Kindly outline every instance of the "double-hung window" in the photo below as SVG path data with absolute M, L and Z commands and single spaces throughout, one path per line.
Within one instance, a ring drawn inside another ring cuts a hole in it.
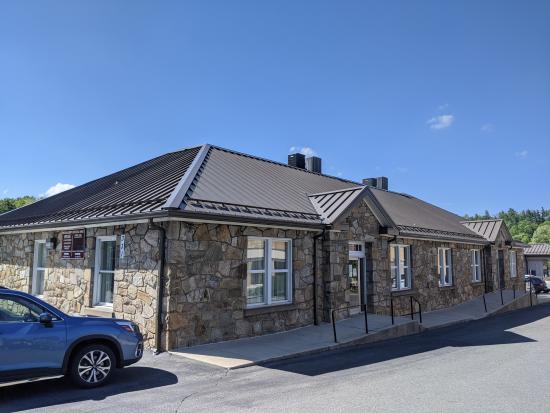
M 45 275 L 46 267 L 45 269 L 46 251 L 46 240 L 36 240 L 34 246 L 33 278 L 32 281 L 32 294 L 38 296 L 43 295 L 45 282 Z
M 99 306 L 109 306 L 113 305 L 114 286 L 115 260 L 116 244 L 116 236 L 99 236 L 96 241 L 96 253 L 94 283 L 93 304 Z
M 411 289 L 411 250 L 409 245 L 392 244 L 390 247 L 390 258 L 392 290 L 396 291 L 403 290 Z
M 472 281 L 475 282 L 480 282 L 481 280 L 481 267 L 480 250 L 476 249 L 472 250 L 471 251 L 471 255 L 472 277 Z
M 247 306 L 252 307 L 283 304 L 292 302 L 292 298 L 291 239 L 249 237 L 247 247 L 247 284 L 246 286 Z
M 515 251 L 510 251 L 509 259 L 510 263 L 510 276 L 511 278 L 515 278 L 517 275 L 517 256 Z
M 453 273 L 452 254 L 452 250 L 449 248 L 439 248 L 438 253 L 439 279 L 440 277 L 439 284 L 441 286 L 449 286 L 453 285 Z

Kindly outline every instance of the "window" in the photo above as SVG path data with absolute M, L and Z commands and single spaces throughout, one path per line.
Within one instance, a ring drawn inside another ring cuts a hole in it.
M 43 312 L 43 309 L 37 305 L 23 298 L 13 296 L 15 297 L 0 297 L 0 322 L 38 322 L 40 314 Z
M 33 278 L 32 281 L 32 295 L 42 296 L 44 291 L 45 273 L 46 246 L 46 240 L 36 240 L 34 246 Z
M 516 251 L 510 251 L 509 259 L 510 261 L 510 276 L 511 278 L 515 278 L 517 275 L 517 258 Z
M 248 239 L 247 252 L 247 306 L 250 307 L 281 304 L 291 302 L 291 281 L 292 277 L 291 272 L 291 241 L 287 239 L 281 239 L 259 238 L 251 237 Z
M 95 272 L 94 279 L 94 296 L 93 305 L 105 305 L 110 306 L 113 302 L 114 279 L 115 265 L 116 237 L 114 236 L 103 236 L 101 237 L 97 237 L 96 246 Z
M 411 287 L 411 260 L 410 245 L 390 245 L 390 263 L 391 267 L 392 289 L 394 291 L 410 289 Z
M 481 280 L 481 265 L 480 254 L 480 250 L 471 250 L 472 270 L 472 280 L 475 282 L 480 282 Z
M 441 286 L 451 286 L 453 283 L 452 253 L 452 251 L 450 248 L 438 248 L 438 257 L 439 275 L 440 279 L 439 284 Z

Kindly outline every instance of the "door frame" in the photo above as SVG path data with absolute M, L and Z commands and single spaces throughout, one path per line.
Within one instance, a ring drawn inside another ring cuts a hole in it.
M 97 307 L 112 307 L 113 303 L 99 302 L 100 284 L 100 277 L 101 247 L 101 243 L 104 242 L 115 241 L 115 263 L 116 261 L 116 235 L 110 235 L 108 236 L 100 236 L 96 237 L 95 262 L 94 274 L 93 283 L 92 306 Z M 114 300 L 114 281 L 113 283 L 113 302 Z M 113 272 L 113 279 L 115 270 L 116 272 L 116 267 Z
M 360 305 L 367 304 L 367 293 L 366 266 L 366 256 L 365 249 L 366 243 L 362 241 L 349 241 L 348 246 L 357 245 L 361 246 L 361 250 L 359 251 L 348 249 L 348 261 L 358 261 L 359 272 L 358 277 L 359 291 Z

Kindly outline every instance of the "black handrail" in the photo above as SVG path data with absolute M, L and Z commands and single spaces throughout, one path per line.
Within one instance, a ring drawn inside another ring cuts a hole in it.
M 420 325 L 422 322 L 422 309 L 420 301 L 415 297 L 411 295 L 410 297 L 411 315 L 411 319 L 414 320 L 414 314 L 419 314 L 419 319 Z M 419 312 L 414 312 L 413 301 L 415 301 L 418 305 Z
M 483 301 L 484 307 L 486 313 L 488 312 L 487 307 L 486 299 L 485 296 L 486 294 L 484 293 L 482 297 L 483 297 Z
M 336 322 L 336 318 L 335 316 L 336 312 L 350 309 L 360 307 L 364 313 L 365 325 L 365 333 L 367 334 L 369 333 L 368 324 L 367 308 L 366 304 L 360 304 L 362 305 L 350 306 L 331 310 L 331 318 L 333 329 L 333 334 L 335 343 L 338 343 L 337 337 Z

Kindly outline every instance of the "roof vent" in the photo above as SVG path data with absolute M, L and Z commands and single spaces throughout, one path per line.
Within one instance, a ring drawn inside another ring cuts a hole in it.
M 295 153 L 293 154 L 289 154 L 288 157 L 288 165 L 294 167 L 302 169 L 306 169 L 305 159 L 305 155 L 304 155 L 300 153 Z
M 305 161 L 305 165 L 307 170 L 312 172 L 321 174 L 322 172 L 322 162 L 321 158 L 314 156 L 310 157 L 307 157 Z
M 367 186 L 375 187 L 375 188 L 384 190 L 388 190 L 388 178 L 386 177 L 378 177 L 376 178 L 367 178 L 363 179 L 363 184 Z

